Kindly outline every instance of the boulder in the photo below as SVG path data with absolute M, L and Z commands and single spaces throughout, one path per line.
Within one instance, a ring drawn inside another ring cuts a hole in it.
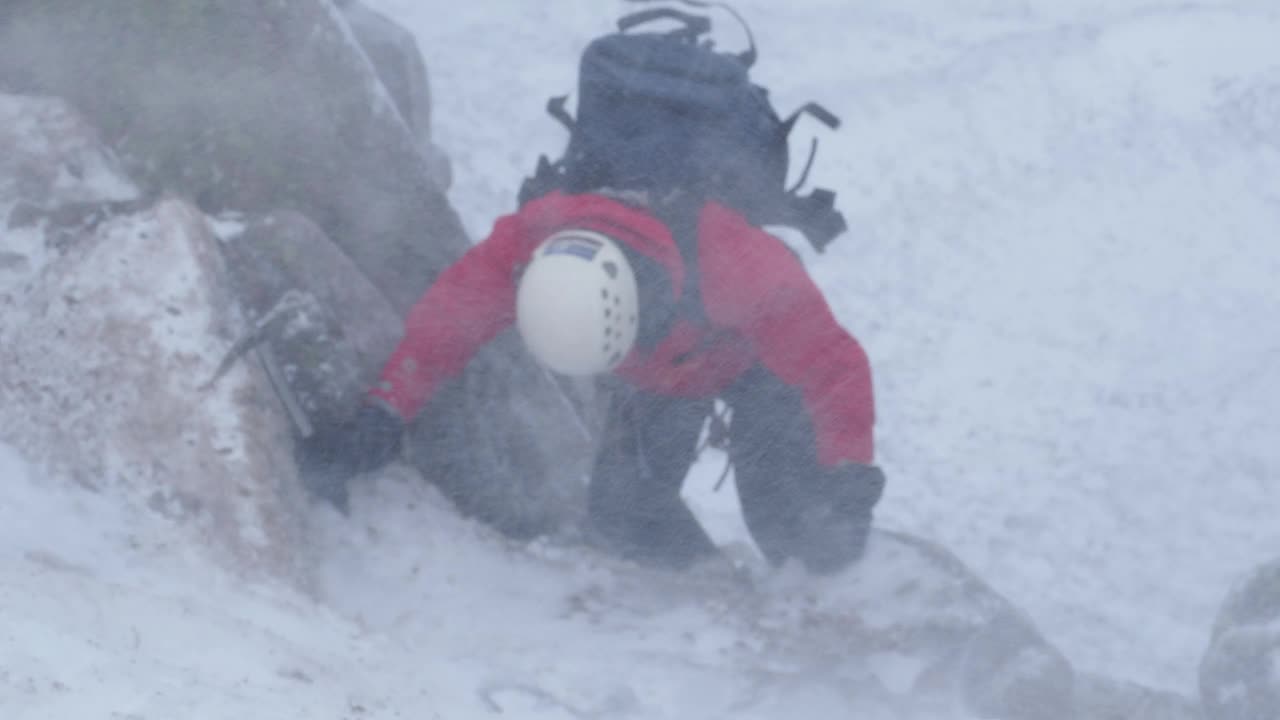
M 924 539 L 892 531 L 875 530 L 864 559 L 848 571 L 829 577 L 798 576 L 786 572 L 764 580 L 763 590 L 746 609 L 734 608 L 745 620 L 744 636 L 754 638 L 750 654 L 768 656 L 772 672 L 795 677 L 780 683 L 789 688 L 819 671 L 826 676 L 859 678 L 848 691 L 860 700 L 879 696 L 886 705 L 931 710 L 921 717 L 973 716 L 1006 720 L 1064 720 L 1075 717 L 1075 672 L 1065 657 L 1041 635 L 1030 619 L 943 548 Z
M 0 427 L 0 441 L 19 449 L 49 482 L 69 481 L 91 491 L 119 493 L 192 532 L 196 546 L 207 547 L 244 571 L 300 578 L 294 560 L 300 523 L 293 509 L 301 506 L 290 458 L 286 422 L 259 367 L 240 363 L 213 384 L 216 366 L 243 328 L 215 240 L 203 214 L 184 201 L 166 197 L 141 209 L 104 210 L 99 218 L 62 229 L 59 243 L 49 243 L 53 222 L 45 218 L 15 234 L 30 234 L 41 259 L 30 263 L 0 302 Z M 61 118 L 60 129 L 80 127 L 62 107 L 39 100 L 31 102 L 35 116 Z M 56 210 L 56 195 L 34 198 L 41 208 Z M 98 180 L 81 188 L 77 197 L 93 197 Z M 105 187 L 127 187 L 126 179 L 113 176 Z
M 316 221 L 389 298 L 402 315 L 438 272 L 468 247 L 467 239 L 420 149 L 419 139 L 400 112 L 342 14 L 326 0 L 197 0 L 175 3 L 164 0 L 127 0 L 106 4 L 89 0 L 12 0 L 0 18 L 0 88 L 65 97 L 81 110 L 127 163 L 128 173 L 147 188 L 184 194 L 206 211 L 270 212 L 278 208 L 294 208 Z M 406 85 L 406 97 L 423 94 Z
M 1280 717 L 1280 559 L 1276 559 L 1256 569 L 1235 586 L 1229 594 L 1215 622 L 1210 645 L 1200 665 L 1200 694 L 1205 716 L 1209 720 L 1251 720 Z
M 417 141 L 419 150 L 427 161 L 437 186 L 444 190 L 450 188 L 452 177 L 451 164 L 447 156 L 432 140 L 431 112 L 432 108 L 429 80 L 426 67 L 415 37 L 403 27 L 359 0 L 335 0 L 360 45 L 368 56 L 377 74 Z
M 560 388 L 546 371 L 527 358 L 517 331 L 509 330 L 491 343 L 477 363 L 489 358 L 487 369 L 474 367 L 456 382 L 448 383 L 430 403 L 410 431 L 405 457 L 446 495 L 463 513 L 492 525 L 504 534 L 521 540 L 575 528 L 585 507 L 586 476 L 591 463 L 597 429 L 591 416 L 584 414 L 586 403 L 569 388 Z
M 882 530 L 856 573 L 866 579 L 865 589 L 880 594 L 878 598 L 867 596 L 856 607 L 898 607 L 882 619 L 868 617 L 868 623 L 883 651 L 893 654 L 904 653 L 926 659 L 914 683 L 915 689 L 926 694 L 950 687 L 957 691 L 967 707 L 980 716 L 1005 720 L 1058 720 L 1074 713 L 1074 671 L 1068 660 L 1039 633 L 1031 619 L 991 588 L 946 549 L 925 539 Z
M 115 157 L 101 142 L 95 130 L 58 98 L 22 97 L 0 94 L 0 233 L 5 238 L 0 250 L 0 300 L 9 305 L 31 288 L 31 281 L 56 254 L 56 249 L 70 242 L 76 233 L 100 221 L 110 212 L 130 207 L 141 199 L 138 188 L 124 176 Z

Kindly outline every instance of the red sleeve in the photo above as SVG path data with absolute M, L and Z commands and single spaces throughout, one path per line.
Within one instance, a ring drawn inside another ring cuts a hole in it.
M 712 203 L 703 210 L 699 226 L 699 264 L 708 319 L 735 329 L 751 343 L 762 364 L 787 384 L 800 389 L 814 425 L 819 461 L 828 467 L 844 460 L 870 464 L 874 457 L 874 402 L 869 361 L 861 345 L 839 325 L 825 300 L 797 257 L 781 241 L 753 226 L 731 210 Z
M 474 246 L 441 274 L 411 310 L 406 320 L 405 334 L 384 368 L 378 384 L 369 394 L 386 402 L 406 420 L 414 418 L 443 381 L 460 373 L 481 347 L 514 322 L 516 271 L 530 257 L 533 239 L 525 229 L 520 214 L 500 218 L 487 239 Z

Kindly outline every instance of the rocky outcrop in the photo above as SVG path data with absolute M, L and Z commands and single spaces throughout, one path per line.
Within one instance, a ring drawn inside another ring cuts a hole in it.
M 689 648 L 689 663 L 727 664 L 741 677 L 740 685 L 722 692 L 739 698 L 722 717 L 784 717 L 804 707 L 803 717 L 998 718 L 1004 720 L 1075 720 L 1075 674 L 1070 664 L 1039 632 L 1030 619 L 943 548 L 907 534 L 875 530 L 862 562 L 836 575 L 812 576 L 796 568 L 723 571 L 711 562 L 682 574 L 620 567 L 618 560 L 599 561 L 613 573 L 586 573 L 592 583 L 573 592 L 571 617 L 581 617 L 606 633 L 658 617 L 662 632 L 701 638 Z M 811 713 L 816 698 L 830 698 L 832 711 Z
M 401 334 L 401 322 L 390 302 L 318 226 L 293 210 L 215 222 L 189 203 L 172 196 L 148 198 L 127 179 L 93 130 L 63 101 L 0 95 L 0 217 L 5 218 L 0 274 L 0 401 L 8 410 L 0 439 L 30 451 L 31 461 L 96 490 L 108 486 L 142 494 L 160 511 L 201 527 L 212 545 L 253 566 L 285 568 L 305 503 L 295 480 L 291 436 L 306 430 L 298 424 L 339 419 L 357 404 Z M 545 374 L 526 361 L 510 335 L 485 352 L 488 359 L 449 387 L 414 429 L 410 457 L 465 510 L 518 537 L 553 531 L 575 514 L 589 441 L 572 409 Z
M 375 288 L 402 318 L 435 276 L 470 246 L 440 187 L 441 171 L 430 157 L 425 73 L 411 37 L 357 2 L 340 11 L 326 0 L 216 1 L 127 0 L 109 5 L 89 0 L 19 0 L 5 5 L 0 20 L 0 86 L 66 96 L 101 132 L 147 195 L 177 192 L 211 214 L 230 209 L 252 218 L 290 217 L 279 248 L 298 245 L 287 235 L 300 232 L 322 246 L 338 246 L 363 277 L 350 283 Z M 561 499 L 580 491 L 580 458 L 589 439 L 555 383 L 530 363 L 513 336 L 492 343 L 430 407 L 413 443 L 413 461 L 467 511 L 518 537 L 553 530 L 564 521 Z M 382 361 L 373 350 L 355 351 L 346 370 L 332 374 L 308 348 L 337 347 L 319 335 L 276 353 L 303 376 L 331 383 L 316 407 L 335 408 L 358 393 L 356 380 L 377 373 Z M 354 337 L 363 321 L 384 329 L 383 311 L 359 306 L 310 313 L 331 313 L 311 327 Z M 269 236 L 258 223 L 252 238 Z
M 468 242 L 420 148 L 420 137 L 403 117 L 341 13 L 326 0 L 252 2 L 133 0 L 106 4 L 89 0 L 17 0 L 7 3 L 0 24 L 0 88 L 62 96 L 79 108 L 127 163 L 129 174 L 146 187 L 190 196 L 204 211 L 270 212 L 282 207 L 298 210 L 320 225 L 403 313 L 440 270 L 466 249 Z M 403 95 L 421 95 L 407 78 Z M 409 102 L 417 122 L 422 111 Z
M 1263 565 L 1247 576 L 1230 592 L 1215 622 L 1211 643 L 1201 663 L 1200 672 L 1201 699 L 1207 720 L 1254 720 L 1280 717 L 1280 558 Z
M 266 380 L 255 365 L 240 365 L 212 384 L 218 361 L 232 345 L 242 325 L 215 240 L 204 215 L 186 202 L 168 197 L 152 202 L 136 195 L 87 126 L 61 101 L 0 96 L 0 179 L 0 210 L 8 210 L 9 220 L 1 230 L 7 252 L 22 259 L 0 273 L 0 419 L 0 440 L 17 448 L 53 482 L 62 479 L 96 492 L 122 493 L 189 530 L 234 565 L 292 577 L 298 521 L 292 510 L 299 506 L 283 413 L 262 391 Z

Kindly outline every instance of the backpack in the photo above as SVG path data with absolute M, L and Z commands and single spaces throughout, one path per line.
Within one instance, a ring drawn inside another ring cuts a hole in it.
M 789 167 L 788 137 L 797 120 L 807 113 L 834 130 L 840 120 L 817 103 L 808 103 L 782 120 L 769 102 L 768 91 L 750 80 L 748 73 L 758 56 L 751 30 L 733 9 L 723 5 L 745 27 L 750 49 L 740 54 L 722 53 L 702 37 L 712 30 L 709 18 L 670 8 L 645 9 L 622 17 L 617 32 L 595 39 L 583 52 L 580 63 L 577 118 L 566 111 L 567 96 L 551 97 L 546 110 L 569 130 L 569 141 L 563 156 L 554 162 L 541 155 L 535 173 L 523 182 L 519 196 L 520 204 L 555 190 L 578 193 L 601 190 L 635 191 L 661 198 L 676 189 L 701 201 L 715 200 L 741 213 L 756 226 L 781 225 L 799 229 L 818 252 L 848 227 L 834 205 L 835 193 L 820 188 L 800 195 L 816 153 L 816 138 L 800 178 L 790 189 L 785 186 Z M 657 21 L 673 21 L 680 27 L 669 31 L 632 32 Z M 695 8 L 711 5 L 697 0 L 682 0 Z

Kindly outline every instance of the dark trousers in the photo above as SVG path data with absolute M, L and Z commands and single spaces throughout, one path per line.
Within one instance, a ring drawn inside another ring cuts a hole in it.
M 861 554 L 871 522 L 871 511 L 880 493 L 861 488 L 846 475 L 818 464 L 813 427 L 798 391 L 786 385 L 762 367 L 747 372 L 722 396 L 731 408 L 730 453 L 745 523 L 758 547 L 774 565 L 796 557 L 814 571 L 831 571 L 847 565 Z M 650 564 L 683 567 L 716 549 L 680 496 L 681 486 L 696 456 L 700 431 L 712 410 L 713 400 L 663 396 L 615 386 L 588 494 L 589 521 L 594 535 L 616 552 Z

